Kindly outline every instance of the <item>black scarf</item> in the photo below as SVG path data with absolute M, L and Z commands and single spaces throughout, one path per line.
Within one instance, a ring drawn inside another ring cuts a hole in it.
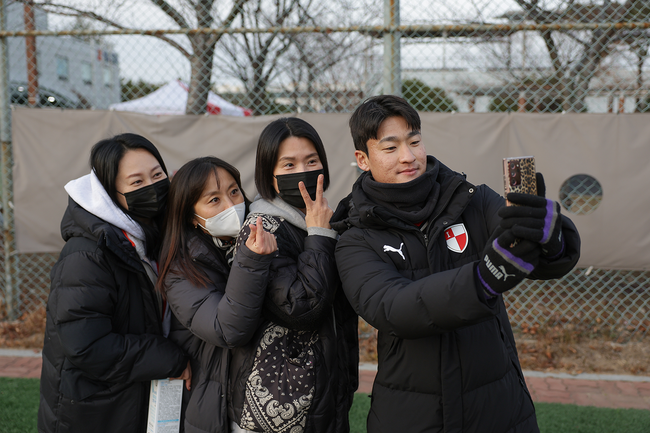
M 426 171 L 416 179 L 405 183 L 382 183 L 375 181 L 370 172 L 362 180 L 362 189 L 374 203 L 383 207 L 390 213 L 403 220 L 412 224 L 418 224 L 426 220 L 432 213 L 437 203 L 440 193 L 440 185 L 437 180 L 440 164 L 434 157 L 428 157 Z

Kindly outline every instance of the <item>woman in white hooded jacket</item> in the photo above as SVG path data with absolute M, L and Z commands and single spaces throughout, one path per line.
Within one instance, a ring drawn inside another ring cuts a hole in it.
M 38 432 L 146 432 L 150 380 L 171 377 L 191 378 L 188 359 L 181 349 L 165 337 L 170 317 L 164 302 L 154 289 L 156 281 L 160 218 L 165 207 L 169 181 L 164 163 L 156 147 L 144 137 L 133 134 L 124 134 L 96 143 L 91 152 L 91 173 L 68 183 L 69 204 L 61 222 L 61 234 L 66 243 L 51 273 L 51 291 L 48 299 L 38 420 Z

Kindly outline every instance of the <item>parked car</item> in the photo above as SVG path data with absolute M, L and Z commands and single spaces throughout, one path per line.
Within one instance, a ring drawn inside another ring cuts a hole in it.
M 37 107 L 51 107 L 73 109 L 80 109 L 84 108 L 79 101 L 75 101 L 56 92 L 43 87 L 39 87 Z M 10 87 L 12 105 L 28 105 L 28 85 L 25 83 L 12 83 Z

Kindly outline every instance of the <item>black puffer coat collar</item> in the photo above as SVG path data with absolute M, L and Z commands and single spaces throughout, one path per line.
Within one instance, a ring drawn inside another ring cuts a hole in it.
M 418 230 L 415 226 L 396 217 L 385 208 L 374 203 L 370 197 L 363 191 L 362 184 L 364 176 L 370 176 L 369 172 L 362 173 L 353 186 L 352 192 L 339 203 L 331 222 L 332 227 L 340 233 L 351 227 L 382 229 L 391 228 L 396 228 L 408 230 Z M 436 181 L 441 185 L 441 194 L 437 204 L 429 220 L 435 219 L 448 205 L 461 185 L 472 187 L 465 179 L 465 175 L 453 171 L 432 156 L 427 156 L 427 166 L 439 164 L 439 173 Z
M 225 251 L 216 247 L 213 242 L 211 236 L 197 230 L 197 231 L 193 233 L 188 242 L 188 251 L 191 259 L 209 268 L 223 271 L 227 274 L 230 268 L 225 257 Z
M 61 222 L 61 234 L 65 242 L 74 237 L 83 237 L 96 242 L 99 248 L 106 248 L 114 254 L 128 267 L 136 271 L 145 271 L 135 248 L 130 241 L 120 229 L 89 212 L 83 208 L 69 197 L 69 203 Z

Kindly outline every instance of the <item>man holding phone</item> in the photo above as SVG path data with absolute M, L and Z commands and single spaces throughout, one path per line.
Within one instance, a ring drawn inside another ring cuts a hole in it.
M 520 206 L 505 208 L 505 199 L 485 185 L 474 186 L 426 152 L 422 139 L 419 115 L 403 98 L 387 95 L 367 99 L 351 116 L 350 125 L 358 165 L 364 172 L 355 183 L 351 194 L 339 204 L 332 225 L 342 233 L 336 249 L 336 260 L 345 293 L 358 314 L 378 330 L 378 370 L 372 393 L 372 404 L 368 419 L 368 432 L 538 432 L 534 408 L 522 374 L 506 309 L 500 294 L 514 287 L 525 278 L 549 279 L 561 277 L 574 267 L 579 257 L 580 239 L 573 223 L 560 214 L 558 204 L 544 198 L 543 178 L 538 177 L 539 195 L 509 194 L 507 199 Z

